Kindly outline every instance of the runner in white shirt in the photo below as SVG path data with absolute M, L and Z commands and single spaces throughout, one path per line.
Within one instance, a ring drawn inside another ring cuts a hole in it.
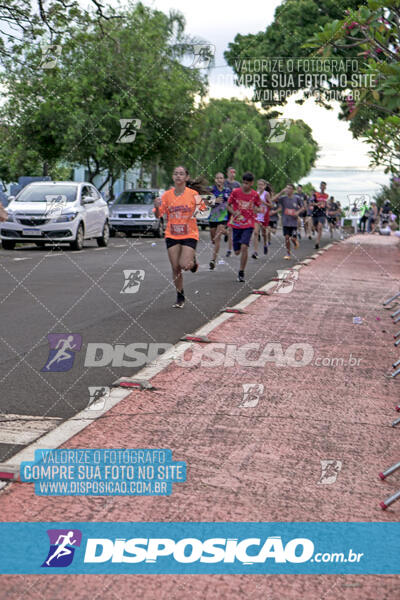
M 267 235 L 267 228 L 265 224 L 265 217 L 271 208 L 272 205 L 270 192 L 267 189 L 268 184 L 266 180 L 260 178 L 257 182 L 257 192 L 260 197 L 262 205 L 262 210 L 257 214 L 253 236 L 254 246 L 254 251 L 252 255 L 252 259 L 258 259 L 258 246 L 260 236 L 262 233 L 264 245 L 264 254 L 267 254 L 268 250 Z

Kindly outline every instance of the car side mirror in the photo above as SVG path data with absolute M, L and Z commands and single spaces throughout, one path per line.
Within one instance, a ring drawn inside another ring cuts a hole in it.
M 9 195 L 7 199 L 8 203 L 9 203 L 14 200 L 15 200 L 15 196 L 11 195 L 10 197 Z
M 87 204 L 94 203 L 94 199 L 90 196 L 85 196 L 83 197 L 82 198 L 82 204 Z

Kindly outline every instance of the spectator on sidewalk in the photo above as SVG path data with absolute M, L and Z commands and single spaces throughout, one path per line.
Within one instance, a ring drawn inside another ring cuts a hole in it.
M 365 233 L 366 228 L 366 224 L 368 220 L 368 215 L 367 215 L 369 208 L 366 201 L 364 201 L 360 210 L 360 220 L 359 224 L 360 230 L 361 233 Z
M 391 235 L 391 229 L 387 220 L 386 220 L 384 221 L 383 221 L 381 226 L 379 230 L 379 234 L 382 235 Z
M 386 199 L 381 207 L 379 211 L 379 215 L 382 222 L 384 220 L 389 220 L 391 211 L 392 213 L 390 200 Z
M 390 217 L 389 225 L 392 231 L 396 231 L 398 229 L 397 218 L 395 214 L 391 212 Z
M 367 232 L 370 233 L 375 233 L 376 223 L 376 222 L 378 218 L 378 211 L 376 202 L 372 202 L 368 212 Z

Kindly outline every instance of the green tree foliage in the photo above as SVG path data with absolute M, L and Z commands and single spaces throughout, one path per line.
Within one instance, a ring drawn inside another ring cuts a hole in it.
M 21 39 L 29 37 L 33 42 L 47 35 L 50 41 L 54 42 L 57 37 L 64 34 L 74 27 L 86 22 L 86 17 L 89 13 L 92 19 L 97 21 L 101 30 L 106 21 L 123 18 L 114 12 L 107 10 L 101 0 L 89 0 L 86 4 L 88 11 L 84 10 L 79 0 L 43 0 L 8 0 L 0 4 L 0 65 L 3 60 L 12 57 L 15 61 L 14 48 L 20 44 Z
M 183 66 L 180 60 L 185 52 L 184 20 L 180 14 L 168 15 L 137 4 L 126 9 L 122 21 L 107 21 L 100 27 L 97 21 L 87 16 L 85 27 L 81 24 L 53 41 L 62 48 L 54 68 L 43 68 L 43 55 L 40 47 L 32 43 L 30 36 L 13 50 L 19 60 L 9 59 L 1 80 L 7 91 L 7 102 L 0 108 L 3 125 L 8 134 L 4 140 L 0 154 L 0 167 L 4 178 L 10 180 L 22 174 L 41 174 L 43 164 L 49 172 L 62 161 L 72 164 L 83 164 L 89 171 L 91 180 L 100 173 L 107 171 L 111 181 L 139 162 L 146 167 L 173 159 L 174 153 L 178 151 L 194 113 L 196 100 L 206 92 L 206 79 L 202 70 Z M 139 119 L 141 126 L 133 143 L 117 143 L 120 133 L 120 119 Z
M 280 189 L 289 181 L 297 181 L 309 172 L 317 156 L 318 147 L 312 136 L 310 128 L 301 120 L 293 122 L 285 131 L 284 140 L 277 142 L 271 142 L 271 130 L 270 119 L 277 115 L 261 112 L 251 103 L 234 99 L 213 99 L 202 105 L 196 115 L 190 135 L 184 148 L 185 163 L 191 174 L 203 174 L 211 183 L 219 170 L 225 173 L 229 166 L 234 166 L 239 178 L 243 172 L 251 170 L 257 178 L 264 178 L 270 181 L 275 189 Z
M 340 51 L 356 51 L 362 59 L 361 73 L 365 78 L 358 90 L 359 99 L 349 84 L 351 99 L 342 106 L 342 117 L 350 120 L 350 127 L 355 137 L 362 137 L 373 146 L 371 154 L 373 165 L 384 165 L 386 172 L 400 173 L 400 8 L 397 0 L 368 0 L 367 6 L 362 6 L 356 10 L 348 10 L 346 18 L 336 23 L 332 34 L 333 24 L 329 24 L 312 38 L 308 45 L 319 48 L 320 52 L 328 56 Z
M 265 30 L 256 34 L 242 35 L 238 34 L 225 53 L 225 58 L 236 74 L 240 83 L 254 89 L 256 99 L 260 101 L 263 106 L 284 104 L 286 98 L 273 99 L 263 91 L 270 91 L 274 88 L 273 75 L 282 75 L 282 81 L 279 85 L 279 90 L 294 93 L 304 88 L 304 80 L 299 77 L 305 74 L 301 62 L 297 65 L 297 60 L 315 55 L 315 50 L 305 47 L 305 43 L 321 28 L 327 27 L 343 18 L 345 10 L 349 8 L 357 8 L 364 0 L 297 0 L 285 0 L 276 8 L 274 20 Z M 276 62 L 280 57 L 294 58 L 293 64 L 286 61 Z M 347 56 L 354 53 L 347 51 L 337 51 L 337 56 Z M 284 75 L 288 77 L 287 81 L 283 80 Z
M 400 207 L 400 178 L 395 176 L 392 178 L 389 186 L 382 186 L 382 187 L 378 194 L 376 194 L 374 198 L 378 206 L 381 207 L 385 200 L 389 200 L 391 204 L 393 210 L 395 214 L 399 215 Z

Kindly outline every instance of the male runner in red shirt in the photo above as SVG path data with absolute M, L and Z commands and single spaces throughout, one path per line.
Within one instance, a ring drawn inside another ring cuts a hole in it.
M 248 255 L 248 248 L 250 244 L 251 237 L 254 230 L 257 208 L 261 206 L 261 200 L 258 194 L 252 187 L 254 183 L 254 174 L 247 172 L 243 175 L 241 187 L 233 190 L 228 200 L 228 211 L 232 216 L 228 225 L 232 228 L 233 244 L 233 249 L 236 255 L 240 255 L 240 269 L 238 275 L 238 282 L 244 282 L 244 270 L 247 263 Z

